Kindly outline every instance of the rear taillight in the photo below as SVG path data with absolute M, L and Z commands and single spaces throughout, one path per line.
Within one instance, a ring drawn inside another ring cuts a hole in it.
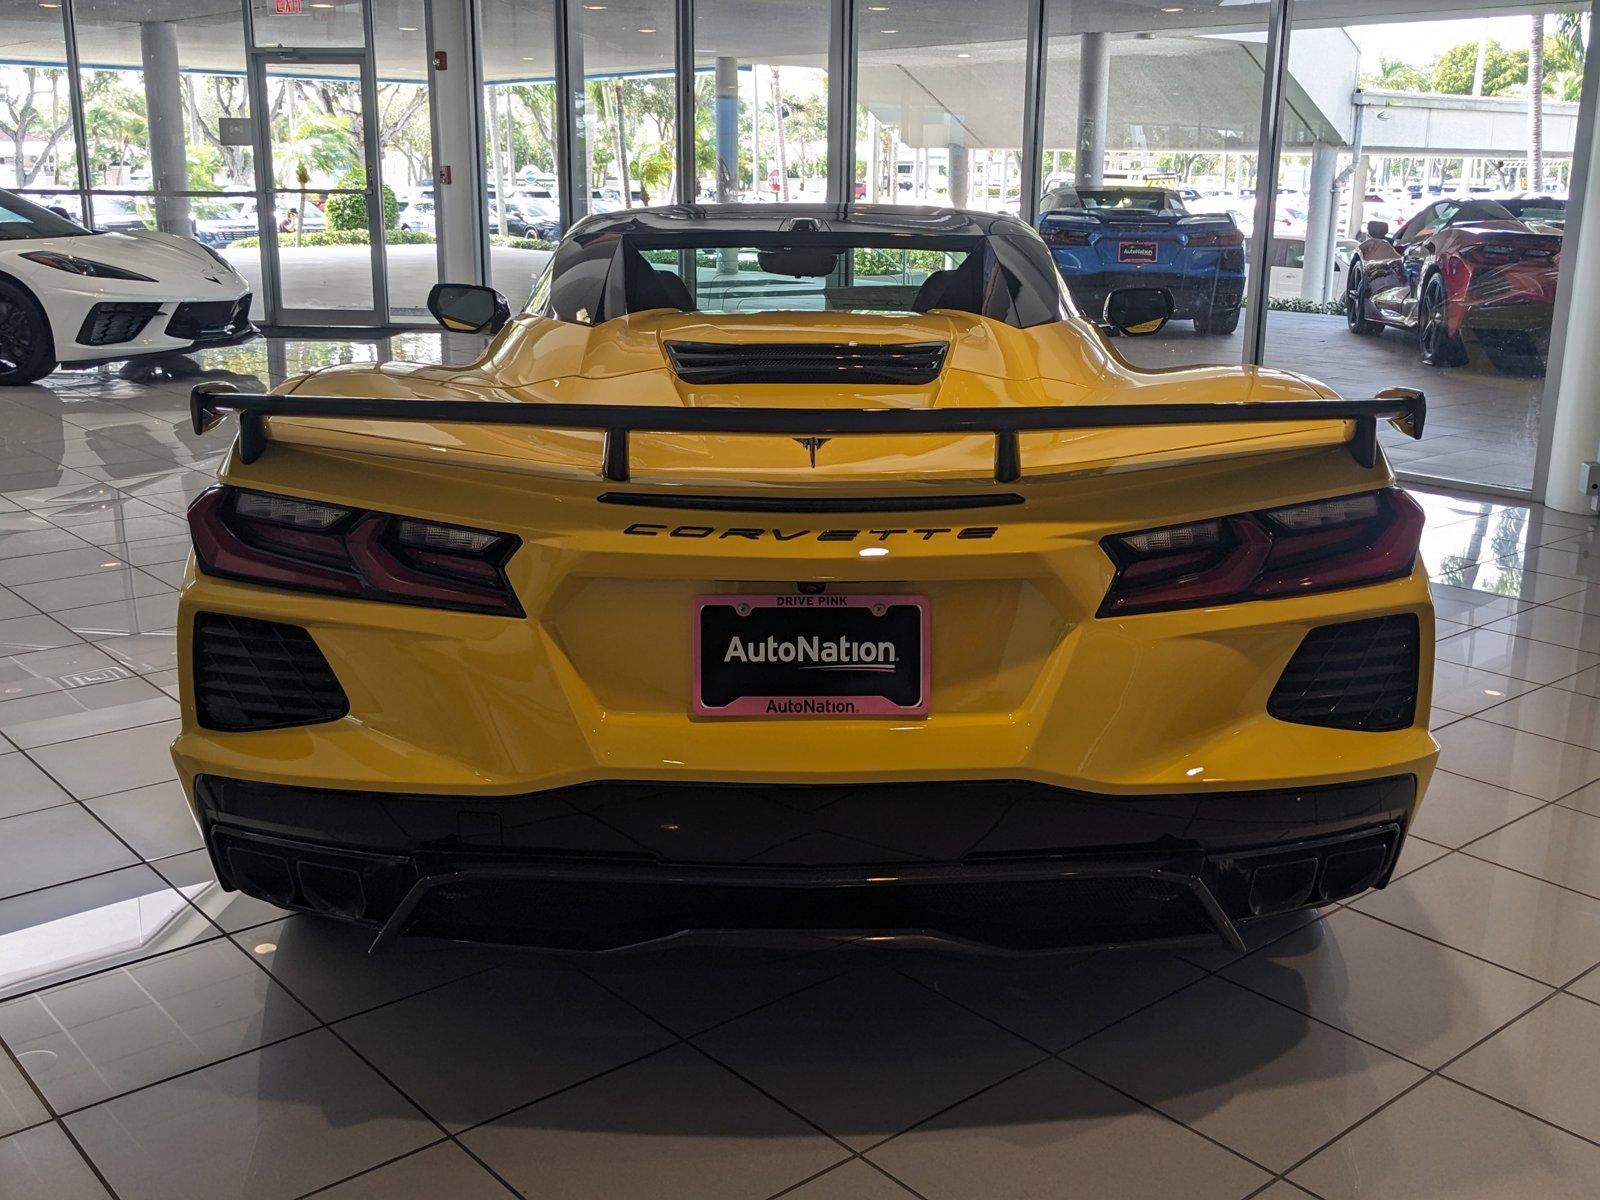
M 1389 489 L 1105 538 L 1101 543 L 1117 569 L 1098 616 L 1110 616 L 1295 595 L 1372 583 L 1404 576 L 1412 569 L 1424 521 L 1422 510 L 1400 490 Z
M 1188 236 L 1187 242 L 1190 247 L 1241 247 L 1246 243 L 1243 234 L 1237 229 L 1227 231 L 1194 233 Z
M 202 493 L 189 508 L 188 517 L 198 565 L 205 574 L 297 590 L 435 607 L 521 616 L 522 612 L 503 568 L 520 543 L 515 536 L 296 498 L 219 486 Z
M 1086 246 L 1091 244 L 1091 228 L 1047 224 L 1040 230 L 1042 239 L 1049 245 Z
M 1480 266 L 1501 266 L 1521 261 L 1538 264 L 1552 264 L 1559 260 L 1559 247 L 1523 244 L 1514 245 L 1498 244 L 1480 244 L 1467 247 L 1461 253 L 1463 259 Z

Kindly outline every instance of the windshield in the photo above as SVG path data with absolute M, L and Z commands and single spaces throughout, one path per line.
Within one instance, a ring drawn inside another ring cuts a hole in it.
M 747 246 L 729 246 L 693 251 L 697 288 L 695 311 L 713 314 L 741 314 L 802 311 L 877 313 L 909 313 L 917 311 L 918 294 L 933 276 L 958 270 L 969 258 L 966 251 L 911 250 L 898 247 L 866 246 L 835 250 L 797 247 L 766 249 Z M 684 278 L 679 251 L 653 250 L 642 255 L 654 268 Z
M 968 217 L 935 210 L 891 221 L 871 213 L 859 222 L 827 214 L 831 227 L 809 212 L 746 215 L 742 209 L 736 215 L 714 212 L 702 220 L 668 219 L 647 212 L 623 218 L 591 217 L 562 241 L 551 261 L 548 283 L 537 288 L 531 306 L 560 320 L 592 325 L 627 314 L 662 309 L 730 316 L 787 312 L 889 314 L 921 313 L 939 309 L 968 312 L 1023 328 L 1065 318 L 1072 312 L 1058 271 L 1039 235 L 1018 221 L 997 220 L 978 229 Z
M 1487 200 L 1471 200 L 1462 204 L 1453 217 L 1453 223 L 1463 223 L 1471 221 L 1502 220 L 1512 220 L 1516 219 L 1508 209 L 1498 202 Z
M 1061 210 L 1094 212 L 1107 211 L 1157 215 L 1186 215 L 1187 211 L 1180 197 L 1174 192 L 1158 188 L 1126 187 L 1089 188 L 1078 187 L 1071 188 L 1063 187 L 1047 193 L 1040 207 L 1047 211 Z
M 1565 222 L 1565 202 L 1552 199 L 1535 199 L 1517 200 L 1502 201 L 1503 206 L 1516 218 L 1523 221 Z
M 0 192 L 0 240 L 16 240 L 32 238 L 88 236 L 90 231 L 51 211 L 9 192 Z

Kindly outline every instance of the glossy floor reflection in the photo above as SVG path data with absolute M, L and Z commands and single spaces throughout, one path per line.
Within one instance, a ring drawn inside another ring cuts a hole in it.
M 1439 613 L 1435 715 L 1443 766 L 1390 888 L 1350 904 L 1251 929 L 1251 949 L 1002 960 L 913 946 L 807 938 L 737 946 L 713 941 L 583 961 L 414 941 L 370 959 L 362 935 L 219 890 L 188 818 L 166 752 L 176 718 L 174 604 L 187 544 L 179 514 L 213 472 L 224 439 L 195 440 L 182 424 L 189 380 L 95 371 L 0 395 L 0 1196 L 8 1200 L 423 1200 L 475 1200 L 511 1196 L 866 1200 L 1022 1197 L 1594 1197 L 1600 1165 L 1600 527 L 1593 520 L 1469 497 L 1420 492 Z M 253 385 L 339 359 L 439 355 L 439 337 L 404 344 L 272 343 L 207 356 L 204 370 Z

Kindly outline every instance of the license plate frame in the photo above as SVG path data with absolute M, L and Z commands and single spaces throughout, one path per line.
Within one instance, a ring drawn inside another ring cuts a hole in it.
M 1152 264 L 1158 261 L 1159 253 L 1158 244 L 1153 241 L 1124 241 L 1118 243 L 1118 263 L 1137 265 Z
M 882 717 L 914 718 L 928 715 L 931 674 L 931 604 L 928 596 L 911 594 L 764 593 L 696 595 L 692 615 L 692 713 L 701 718 L 735 717 L 769 719 Z M 729 632 L 749 620 L 749 633 L 760 638 L 759 648 L 740 635 L 740 650 L 735 654 Z M 784 645 L 793 646 L 796 658 L 774 663 L 755 659 L 755 651 L 782 653 Z M 870 630 L 879 621 L 887 621 L 877 639 L 849 638 L 851 630 Z M 791 682 L 814 671 L 819 686 L 797 691 Z M 901 644 L 914 635 L 916 659 L 907 663 Z M 878 660 L 886 643 L 895 648 L 895 662 L 889 666 Z M 771 629 L 786 627 L 794 642 L 778 642 Z M 714 659 L 719 645 L 724 656 L 720 665 Z M 794 614 L 794 620 L 775 618 L 774 614 Z M 708 611 L 716 628 L 708 630 Z M 833 620 L 827 614 L 850 614 Z M 822 658 L 832 649 L 834 661 Z

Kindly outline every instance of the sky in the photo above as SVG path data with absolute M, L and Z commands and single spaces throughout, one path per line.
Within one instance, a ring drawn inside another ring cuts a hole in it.
M 1381 56 L 1426 66 L 1450 47 L 1465 42 L 1475 42 L 1485 32 L 1507 49 L 1526 48 L 1529 44 L 1531 16 L 1519 16 L 1359 26 L 1347 26 L 1347 31 L 1361 50 L 1361 71 L 1376 73 Z M 1547 23 L 1547 33 L 1553 23 Z

